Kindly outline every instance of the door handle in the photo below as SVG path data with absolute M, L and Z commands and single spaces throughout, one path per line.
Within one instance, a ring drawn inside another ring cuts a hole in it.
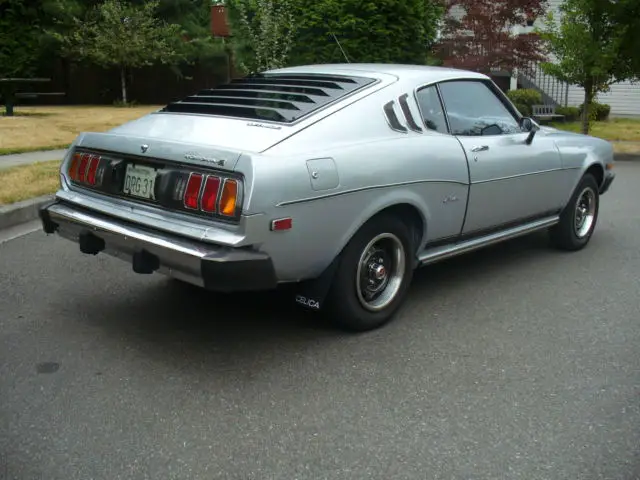
M 471 148 L 471 152 L 478 152 L 490 150 L 488 145 L 484 145 L 482 146 L 476 146 Z

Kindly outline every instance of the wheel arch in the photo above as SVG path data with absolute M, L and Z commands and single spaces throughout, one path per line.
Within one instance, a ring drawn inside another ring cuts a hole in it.
M 296 296 L 296 302 L 301 305 L 314 310 L 319 310 L 325 299 L 344 250 L 353 237 L 365 225 L 382 215 L 387 214 L 397 215 L 413 227 L 415 246 L 413 268 L 417 263 L 417 253 L 426 240 L 428 220 L 428 210 L 419 197 L 413 198 L 410 194 L 404 197 L 385 201 L 379 200 L 371 205 L 353 224 L 352 228 L 341 238 L 336 254 L 331 262 L 317 278 L 305 281 L 300 284 Z
M 385 214 L 397 215 L 414 231 L 414 246 L 417 253 L 427 237 L 428 215 L 428 210 L 422 199 L 414 198 L 407 196 L 407 197 L 381 202 L 377 202 L 364 212 L 343 237 L 339 245 L 339 250 L 336 256 L 339 256 L 352 238 L 365 225 L 373 221 L 378 217 Z
M 593 175 L 597 182 L 599 189 L 604 184 L 605 171 L 604 167 L 600 163 L 596 162 L 589 165 L 585 170 L 583 176 L 587 174 Z

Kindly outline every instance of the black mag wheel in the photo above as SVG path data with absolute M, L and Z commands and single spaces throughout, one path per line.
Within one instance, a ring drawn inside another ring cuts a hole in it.
M 414 251 L 411 228 L 400 219 L 390 215 L 381 215 L 369 221 L 351 240 L 342 253 L 336 273 L 326 301 L 326 313 L 334 324 L 343 329 L 353 331 L 365 331 L 377 328 L 388 322 L 400 307 L 405 297 L 413 275 L 413 263 Z

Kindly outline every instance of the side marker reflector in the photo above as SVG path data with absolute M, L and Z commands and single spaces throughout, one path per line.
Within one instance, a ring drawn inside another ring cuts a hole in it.
M 292 218 L 284 218 L 280 219 L 274 220 L 271 223 L 271 231 L 279 231 L 290 230 L 292 227 Z

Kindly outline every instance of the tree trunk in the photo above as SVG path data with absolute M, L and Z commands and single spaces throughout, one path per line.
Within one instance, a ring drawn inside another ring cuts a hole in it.
M 591 78 L 586 81 L 584 90 L 585 92 L 583 108 L 582 115 L 582 133 L 588 136 L 590 128 L 590 116 L 592 101 L 593 103 L 594 91 L 593 93 L 594 85 L 593 81 Z
M 127 99 L 126 78 L 126 74 L 125 69 L 123 66 L 120 71 L 121 82 L 122 98 L 123 104 L 127 105 Z
M 5 101 L 5 107 L 6 111 L 5 115 L 8 117 L 14 116 L 14 100 L 11 94 L 9 94 Z

